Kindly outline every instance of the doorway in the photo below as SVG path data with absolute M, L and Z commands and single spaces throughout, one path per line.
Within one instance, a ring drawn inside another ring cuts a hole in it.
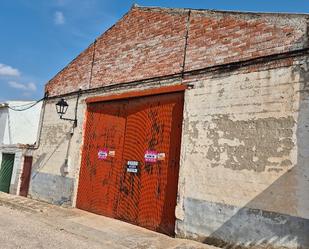
M 31 172 L 33 157 L 31 156 L 25 156 L 24 158 L 23 171 L 21 177 L 20 194 L 19 192 L 20 196 L 22 196 L 27 197 L 28 193 L 30 180 Z
M 11 154 L 3 153 L 2 155 L 2 159 L 0 171 L 0 191 L 7 193 L 9 193 L 10 189 L 11 180 L 13 169 L 14 164 L 15 154 Z
M 183 107 L 184 96 L 182 92 L 176 92 L 112 101 L 89 103 L 88 109 L 77 198 L 77 207 L 84 210 L 122 220 L 153 230 L 174 236 L 175 224 L 175 211 L 177 195 Z

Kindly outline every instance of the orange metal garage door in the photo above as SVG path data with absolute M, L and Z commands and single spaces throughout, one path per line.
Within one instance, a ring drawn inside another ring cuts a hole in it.
M 81 167 L 77 200 L 77 207 L 82 209 L 122 220 L 170 235 L 174 235 L 175 213 L 178 181 L 180 146 L 183 106 L 183 92 L 173 93 L 113 101 L 94 103 L 88 105 L 88 110 Z

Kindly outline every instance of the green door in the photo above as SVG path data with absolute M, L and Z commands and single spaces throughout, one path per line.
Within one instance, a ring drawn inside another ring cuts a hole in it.
M 2 156 L 2 161 L 0 171 L 0 191 L 4 192 L 9 193 L 10 185 L 12 174 L 14 162 L 15 155 L 13 154 L 7 154 L 3 153 Z

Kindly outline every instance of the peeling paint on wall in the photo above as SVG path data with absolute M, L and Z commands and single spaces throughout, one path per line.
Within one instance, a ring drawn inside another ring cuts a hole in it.
M 209 145 L 206 154 L 206 158 L 210 160 L 213 168 L 222 165 L 226 168 L 231 168 L 235 170 L 240 170 L 244 169 L 253 170 L 258 172 L 265 171 L 266 167 L 274 167 L 278 170 L 282 167 L 290 166 L 291 162 L 287 159 L 281 158 L 288 158 L 290 153 L 294 146 L 292 139 L 293 129 L 295 122 L 292 116 L 289 117 L 257 119 L 234 121 L 227 115 L 212 116 L 211 123 L 204 123 L 205 130 L 200 132 L 207 132 L 207 138 L 211 140 L 211 145 Z M 194 132 L 193 137 L 197 135 Z
M 308 166 L 304 156 L 299 156 L 300 151 L 305 155 L 309 153 L 305 139 L 309 136 L 306 132 L 309 118 L 308 112 L 303 104 L 303 111 L 299 114 L 300 88 L 300 66 L 303 62 L 296 61 L 294 66 L 281 67 L 284 63 L 277 64 L 278 68 L 269 69 L 265 66 L 257 67 L 252 72 L 247 68 L 219 74 L 212 74 L 195 79 L 192 77 L 195 87 L 186 92 L 181 166 L 178 204 L 176 209 L 177 223 L 177 236 L 189 238 L 222 246 L 240 244 L 242 246 L 263 244 L 277 246 L 293 247 L 308 245 L 307 239 L 309 211 L 305 204 L 307 194 L 304 190 L 307 185 L 305 177 Z

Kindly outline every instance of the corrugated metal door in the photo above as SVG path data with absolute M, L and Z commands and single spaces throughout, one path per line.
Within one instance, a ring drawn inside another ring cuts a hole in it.
M 82 159 L 77 200 L 77 207 L 81 209 L 108 216 L 114 217 L 114 211 L 116 208 L 116 199 L 118 195 L 120 181 L 119 180 L 122 163 L 122 154 L 126 120 L 125 115 L 125 101 L 118 101 L 117 103 L 111 102 L 92 104 L 88 106 L 86 126 Z
M 135 98 L 125 101 L 104 102 L 89 105 L 86 131 L 77 202 L 77 207 L 123 220 L 154 230 L 173 235 L 175 223 L 175 211 L 178 181 L 180 146 L 183 106 L 183 92 Z M 107 154 L 112 148 L 115 158 L 108 157 L 100 161 L 102 166 L 98 167 L 98 160 L 92 155 L 96 155 L 103 143 Z M 136 171 L 129 171 L 129 165 L 136 163 Z M 100 139 L 96 134 L 110 134 Z M 89 189 L 95 185 L 99 194 Z M 106 194 L 102 193 L 108 193 L 109 198 L 103 203 L 101 198 L 106 198 Z M 119 132 L 107 132 L 111 127 Z M 92 171 L 95 167 L 95 178 Z M 115 113 L 115 108 L 121 110 Z M 97 205 L 100 200 L 101 204 Z
M 117 212 L 117 217 L 121 219 L 147 228 L 153 230 L 172 235 L 174 234 L 175 218 L 175 211 L 177 191 L 179 166 L 180 143 L 182 119 L 183 97 L 183 93 L 174 93 L 134 99 L 130 100 L 127 109 L 127 121 L 123 155 L 124 163 L 121 179 L 121 186 L 119 196 Z M 132 173 L 127 171 L 127 165 L 128 161 L 139 161 L 138 173 Z M 146 161 L 147 154 L 158 158 Z
M 25 156 L 24 159 L 23 171 L 21 177 L 20 195 L 21 196 L 27 197 L 28 193 L 30 180 L 31 172 L 33 157 L 31 156 Z
M 3 153 L 2 156 L 2 161 L 0 171 L 0 191 L 4 192 L 9 193 L 10 185 L 12 174 L 14 163 L 15 154 L 9 154 Z

